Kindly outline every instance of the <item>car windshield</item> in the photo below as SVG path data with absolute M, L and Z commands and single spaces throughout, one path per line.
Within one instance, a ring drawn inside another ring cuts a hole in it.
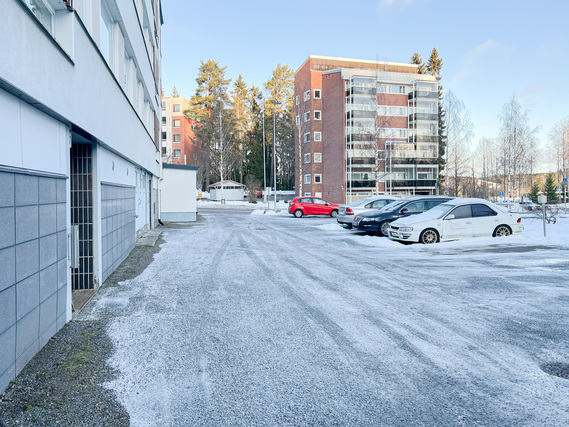
M 423 213 L 422 216 L 425 217 L 432 218 L 436 218 L 438 219 L 445 215 L 448 212 L 455 207 L 454 205 L 446 204 L 440 204 Z
M 380 212 L 391 212 L 396 210 L 407 203 L 409 202 L 407 201 L 398 201 L 400 202 L 392 203 L 391 203 L 380 209 Z
M 354 207 L 358 207 L 363 206 L 371 201 L 373 199 L 365 198 L 351 203 L 347 206 Z

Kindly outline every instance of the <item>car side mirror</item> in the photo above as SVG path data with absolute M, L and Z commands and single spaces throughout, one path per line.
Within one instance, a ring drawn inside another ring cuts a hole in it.
M 445 219 L 449 220 L 450 219 L 454 219 L 455 217 L 455 215 L 453 214 L 449 214 L 451 215 L 448 215 Z
M 332 204 L 328 202 L 327 201 L 326 206 L 330 206 Z
M 408 209 L 407 208 L 403 208 L 400 212 L 404 214 L 408 212 Z

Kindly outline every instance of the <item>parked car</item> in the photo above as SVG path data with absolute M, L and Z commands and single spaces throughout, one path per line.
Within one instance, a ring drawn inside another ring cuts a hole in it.
M 369 211 L 356 215 L 353 221 L 353 227 L 371 234 L 376 234 L 382 236 L 386 236 L 390 223 L 400 218 L 411 215 L 417 215 L 442 203 L 451 200 L 451 197 L 437 196 L 411 196 L 392 203 L 377 211 Z
M 484 236 L 507 236 L 513 234 L 521 233 L 524 227 L 521 223 L 521 216 L 506 212 L 494 203 L 482 199 L 470 198 L 457 198 L 438 205 L 430 210 L 418 215 L 399 219 L 390 224 L 388 231 L 388 238 L 403 242 L 435 243 L 441 241 Z
M 520 202 L 521 207 L 526 210 L 531 211 L 537 210 L 540 209 L 540 205 L 535 203 L 530 200 L 525 200 L 527 201 Z
M 321 198 L 315 197 L 297 197 L 289 202 L 288 212 L 298 218 L 302 217 L 304 215 L 327 215 L 335 218 L 338 214 L 339 205 L 334 203 L 329 202 Z
M 337 218 L 337 222 L 344 227 L 351 229 L 353 220 L 356 215 L 365 211 L 373 209 L 380 209 L 393 202 L 399 198 L 391 196 L 380 195 L 366 198 L 353 202 L 347 205 L 340 205 Z

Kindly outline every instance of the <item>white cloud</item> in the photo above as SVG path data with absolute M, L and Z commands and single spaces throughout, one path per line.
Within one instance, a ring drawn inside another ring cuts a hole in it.
M 511 52 L 510 48 L 491 39 L 487 39 L 484 43 L 479 44 L 464 54 L 460 69 L 453 78 L 451 82 L 451 87 L 476 74 L 480 75 L 481 71 L 498 62 L 507 59 Z

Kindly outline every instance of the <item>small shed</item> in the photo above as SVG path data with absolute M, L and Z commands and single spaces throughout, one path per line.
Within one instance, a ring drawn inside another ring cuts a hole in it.
M 199 169 L 197 166 L 170 164 L 163 163 L 163 178 L 161 184 L 160 200 L 161 214 L 161 220 L 167 222 L 187 222 L 196 220 L 197 206 L 196 200 L 197 196 L 196 179 L 196 174 Z
M 232 180 L 223 180 L 223 199 L 226 200 L 244 200 L 244 194 L 245 186 L 242 184 Z M 222 182 L 220 181 L 208 186 L 210 194 L 210 200 L 222 201 Z

